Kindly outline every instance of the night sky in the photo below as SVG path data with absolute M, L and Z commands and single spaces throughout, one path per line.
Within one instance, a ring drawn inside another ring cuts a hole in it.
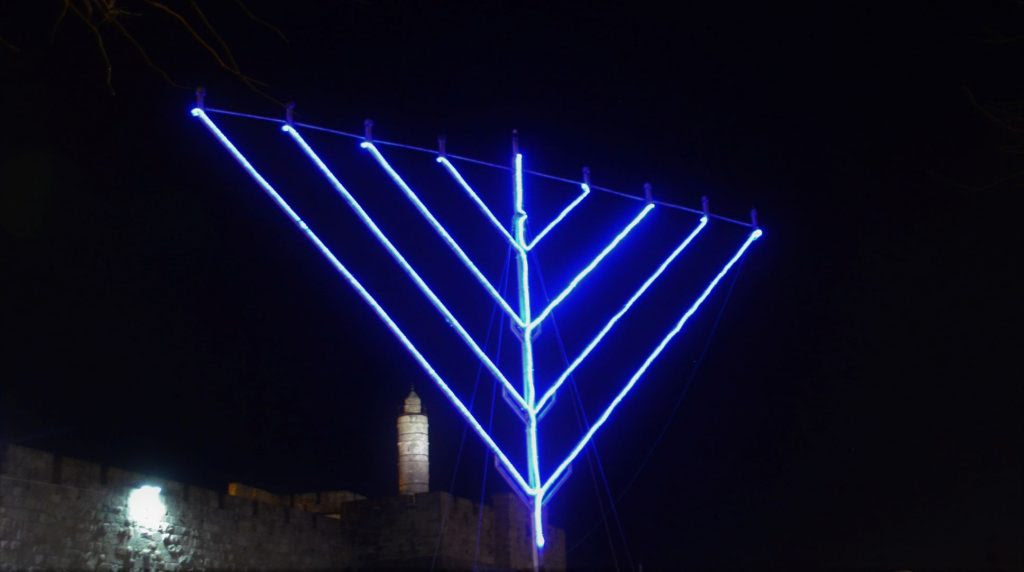
M 1023 192 L 1021 122 L 999 123 L 999 109 L 1023 109 L 1024 5 L 986 1 L 970 10 L 917 1 L 903 7 L 736 5 L 681 7 L 676 11 L 521 3 L 249 2 L 247 6 L 285 33 L 287 43 L 230 2 L 201 4 L 245 73 L 268 84 L 259 94 L 222 68 L 173 20 L 143 3 L 124 19 L 154 62 L 186 89 L 168 84 L 110 24 L 101 28 L 112 64 L 112 96 L 94 35 L 71 13 L 49 39 L 59 2 L 0 7 L 0 37 L 20 51 L 0 46 L 4 130 L 0 156 L 0 440 L 217 488 L 235 480 L 281 492 L 348 489 L 374 496 L 396 492 L 394 417 L 413 383 L 430 414 L 432 487 L 477 499 L 488 460 L 483 447 L 379 321 L 189 114 L 195 85 L 207 86 L 209 106 L 281 118 L 281 101 L 296 101 L 296 120 L 357 132 L 370 116 L 378 138 L 428 147 L 444 132 L 451 152 L 507 165 L 511 130 L 517 128 L 528 168 L 573 179 L 589 164 L 596 184 L 639 195 L 650 181 L 658 198 L 696 208 L 707 194 L 714 212 L 745 220 L 754 205 L 765 233 L 596 438 L 607 486 L 583 456 L 551 506 L 550 521 L 566 529 L 572 565 L 663 568 L 1021 569 L 1021 390 L 1013 350 L 1017 256 L 1012 196 Z M 394 303 L 467 399 L 486 420 L 494 392 L 464 353 L 446 351 L 446 329 L 401 274 L 272 124 L 222 120 L 224 126 L 301 205 L 357 274 Z M 593 418 L 631 365 L 693 298 L 693 274 L 723 263 L 742 238 L 726 225 L 658 289 L 630 327 L 578 381 L 585 411 Z M 488 301 L 378 171 L 352 179 L 376 214 L 398 209 L 388 224 L 481 341 L 490 330 Z M 583 289 L 587 300 L 557 313 L 570 354 L 695 220 L 658 211 L 657 223 L 629 238 L 594 285 L 633 278 L 618 290 Z M 549 283 L 558 284 L 640 204 L 603 197 L 543 261 Z M 463 230 L 470 251 L 495 254 L 482 269 L 497 283 L 504 252 L 460 194 L 424 190 L 424 198 Z M 354 174 L 369 165 L 351 140 L 318 138 L 314 142 Z M 538 222 L 574 196 L 571 187 L 538 188 Z M 561 440 L 579 432 L 568 393 L 549 425 Z M 490 200 L 508 211 L 507 176 L 498 174 Z M 491 466 L 485 491 L 508 490 Z M 514 423 L 499 395 L 494 423 Z

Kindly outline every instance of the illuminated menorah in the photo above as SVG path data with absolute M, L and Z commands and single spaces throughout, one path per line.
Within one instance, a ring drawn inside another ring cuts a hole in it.
M 521 346 L 521 390 L 515 386 L 478 344 L 303 137 L 298 128 L 322 129 L 293 122 L 290 112 L 280 121 L 282 131 L 291 138 L 348 206 L 497 381 L 525 426 L 526 470 L 525 477 L 383 307 L 354 276 L 210 118 L 215 114 L 242 115 L 204 107 L 201 92 L 190 114 L 199 119 L 272 200 L 289 217 L 381 319 L 494 454 L 498 466 L 531 507 L 533 536 L 538 550 L 545 545 L 541 508 L 552 496 L 573 462 L 625 397 L 753 242 L 761 236 L 753 210 L 750 224 L 710 214 L 705 200 L 701 210 L 672 206 L 699 215 L 698 223 L 605 324 L 542 395 L 537 395 L 534 377 L 533 350 L 534 334 L 545 320 L 657 205 L 647 189 L 643 207 L 586 266 L 535 316 L 531 302 L 529 253 L 592 192 L 586 169 L 578 196 L 535 236 L 527 238 L 523 180 L 523 159 L 517 148 L 513 148 L 513 179 L 514 213 L 511 231 L 502 224 L 450 160 L 442 145 L 435 160 L 466 194 L 515 253 L 518 308 L 514 310 L 374 144 L 369 121 L 359 147 L 368 152 L 512 322 Z M 557 467 L 545 479 L 540 475 L 538 448 L 538 421 L 565 382 L 623 317 L 708 224 L 711 218 L 750 228 L 748 236 L 682 316 L 662 338 Z

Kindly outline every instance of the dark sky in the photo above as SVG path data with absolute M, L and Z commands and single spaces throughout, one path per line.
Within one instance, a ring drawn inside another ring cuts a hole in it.
M 993 121 L 977 104 L 1022 109 L 1022 4 L 981 1 L 970 10 L 916 1 L 903 7 L 726 5 L 661 12 L 643 8 L 487 3 L 460 6 L 372 2 L 248 3 L 287 35 L 287 44 L 230 3 L 203 3 L 240 65 L 276 99 L 297 101 L 297 119 L 356 132 L 372 116 L 377 137 L 431 147 L 438 132 L 448 134 L 450 151 L 499 163 L 509 160 L 509 130 L 518 128 L 529 167 L 570 178 L 590 164 L 597 183 L 635 193 L 649 180 L 660 198 L 696 207 L 707 194 L 716 213 L 742 218 L 756 205 L 765 234 L 596 439 L 609 490 L 582 457 L 551 507 L 550 520 L 567 529 L 571 564 L 674 568 L 1021 569 L 1021 386 L 1005 350 L 1017 312 L 1008 301 L 1017 264 L 1010 197 L 1023 191 L 1020 134 Z M 117 95 L 106 89 L 102 57 L 89 30 L 71 14 L 48 41 L 58 7 L 0 8 L 0 36 L 21 51 L 0 50 L 6 124 L 0 156 L 0 314 L 5 337 L 0 362 L 0 439 L 215 487 L 234 479 L 280 492 L 346 488 L 376 496 L 394 492 L 394 415 L 413 382 L 432 416 L 432 486 L 477 499 L 486 462 L 483 448 L 374 316 L 188 114 L 192 92 L 169 85 L 110 24 L 103 27 Z M 399 273 L 271 125 L 225 122 L 283 187 L 289 187 L 361 275 L 406 310 L 411 329 L 444 348 L 435 315 L 410 303 Z M 279 117 L 284 110 L 222 70 L 174 21 L 139 3 L 139 15 L 123 17 L 153 60 L 184 86 L 207 85 L 208 105 Z M 586 373 L 621 376 L 640 354 L 628 354 L 684 310 L 693 279 L 685 268 L 657 293 L 624 344 Z M 409 213 L 389 223 L 446 292 L 470 284 Z M 638 250 L 594 281 L 613 282 L 658 257 L 693 220 L 666 218 L 622 246 Z M 577 223 L 566 244 L 594 247 L 635 203 L 609 203 Z M 615 307 L 593 288 L 587 306 L 565 308 L 563 334 L 572 346 L 574 320 L 597 319 Z M 689 261 L 695 273 L 721 263 L 738 242 L 725 232 Z M 468 400 L 476 374 L 462 353 L 436 353 Z M 588 250 L 550 255 L 548 279 L 557 284 Z M 402 203 L 382 178 L 365 197 L 379 211 Z M 599 412 L 602 385 L 580 376 L 580 391 L 589 417 Z M 316 139 L 342 162 L 360 160 L 351 141 Z M 461 308 L 472 331 L 486 335 L 489 306 Z M 578 433 L 568 394 L 551 433 Z M 473 409 L 486 419 L 494 388 L 482 377 Z M 491 469 L 484 489 L 508 490 Z M 608 492 L 619 499 L 617 521 L 608 508 Z M 563 186 L 544 196 L 572 197 Z

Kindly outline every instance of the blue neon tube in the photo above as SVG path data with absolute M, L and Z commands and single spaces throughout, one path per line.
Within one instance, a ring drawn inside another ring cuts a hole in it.
M 590 187 L 585 183 L 580 184 L 582 190 L 581 194 L 561 211 L 559 215 L 553 220 L 524 247 L 528 251 L 532 250 L 540 241 L 545 236 L 552 230 L 577 206 L 590 194 Z
M 702 216 L 698 225 L 676 248 L 662 263 L 656 270 L 627 301 L 623 306 L 605 325 L 557 379 L 537 403 L 535 411 L 541 411 L 562 385 L 577 368 L 583 362 L 615 325 L 630 309 L 671 264 L 706 226 L 708 221 L 707 217 Z
M 523 156 L 517 152 L 514 157 L 514 218 L 511 231 L 505 228 L 445 155 L 437 160 L 517 253 L 518 311 L 504 299 L 419 198 L 391 166 L 370 140 L 361 143 L 467 268 L 518 327 L 521 341 L 522 388 L 518 390 L 469 334 L 380 228 L 290 123 L 286 122 L 282 128 L 301 149 L 419 289 L 524 412 L 527 472 L 524 477 L 470 411 L 384 309 L 212 121 L 202 106 L 191 110 L 273 201 L 298 227 L 374 311 L 496 456 L 499 465 L 514 485 L 525 493 L 525 501 L 531 505 L 535 544 L 540 549 L 545 545 L 542 506 L 568 476 L 572 463 L 647 371 L 749 247 L 763 232 L 755 227 L 746 240 L 669 332 L 665 335 L 565 458 L 545 480 L 540 476 L 538 415 L 554 399 L 560 388 L 620 321 L 707 225 L 708 216 L 702 217 L 700 223 L 655 270 L 605 324 L 541 397 L 537 400 L 532 339 L 537 328 L 649 213 L 655 203 L 648 203 L 594 259 L 589 262 L 537 316 L 533 317 L 529 284 L 529 253 L 582 203 L 591 190 L 585 181 L 581 186 L 582 192 L 529 242 L 526 235 L 527 212 L 524 205 Z
M 675 325 L 663 338 L 608 406 L 570 453 L 549 477 L 542 487 L 539 496 L 543 497 L 548 488 L 554 483 L 579 454 L 601 426 L 607 421 L 611 414 L 674 337 L 680 332 L 687 321 L 696 311 L 732 266 L 739 260 L 750 245 L 763 234 L 760 229 L 755 229 L 748 237 L 744 243 L 710 283 L 700 296 Z
M 488 356 L 482 350 L 460 323 L 417 273 L 400 252 L 375 223 L 354 197 L 340 182 L 333 173 L 295 129 L 289 125 L 284 125 L 282 128 L 317 167 L 336 191 L 346 202 L 365 225 L 434 306 L 442 315 L 485 366 L 506 389 L 520 406 L 526 408 L 526 403 L 522 396 Z
M 337 258 L 270 184 L 252 165 L 207 115 L 201 108 L 193 108 L 191 114 L 199 119 L 275 203 L 296 225 L 327 259 L 331 264 L 357 292 L 385 324 L 421 367 L 449 399 L 474 430 L 494 453 L 508 473 L 523 490 L 531 496 L 536 494 L 535 489 L 528 484 L 513 464 L 502 451 L 465 405 L 413 344 L 397 324 L 345 266 Z
M 478 208 L 492 224 L 512 246 L 518 248 L 519 246 L 515 240 L 498 220 L 490 209 L 470 186 L 450 161 L 445 156 L 438 156 L 436 161 L 441 164 L 464 191 L 474 202 Z
M 540 324 L 578 285 L 636 226 L 640 223 L 655 206 L 653 203 L 648 203 L 643 208 L 603 250 L 585 267 L 577 274 L 561 293 L 552 300 L 549 304 L 533 321 L 532 326 Z
M 407 184 L 391 166 L 375 146 L 370 141 L 365 141 L 360 144 L 361 148 L 369 150 L 373 156 L 390 177 L 452 250 L 495 301 L 499 304 L 509 317 L 521 327 L 524 325 L 517 314 L 472 261 Z
M 514 225 L 517 260 L 520 317 L 524 325 L 521 340 L 521 353 L 524 388 L 524 397 L 528 404 L 526 426 L 528 477 L 531 486 L 535 492 L 531 494 L 534 537 L 535 545 L 542 549 L 545 543 L 542 519 L 542 497 L 540 493 L 539 457 L 537 426 L 537 418 L 534 407 L 535 396 L 534 369 L 532 350 L 532 330 L 535 324 L 531 319 L 531 306 L 529 284 L 529 264 L 526 247 L 525 224 L 528 217 L 524 205 L 524 196 L 521 154 L 516 153 L 514 160 Z

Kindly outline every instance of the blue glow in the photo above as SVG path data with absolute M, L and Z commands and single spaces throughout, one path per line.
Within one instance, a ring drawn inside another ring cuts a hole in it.
M 445 229 L 437 220 L 412 190 L 386 160 L 373 143 L 365 141 L 360 144 L 361 148 L 369 150 L 373 156 L 390 177 L 442 238 L 451 249 L 492 297 L 515 322 L 522 327 L 519 316 L 515 313 L 509 305 Z
M 559 223 L 578 205 L 589 195 L 590 191 L 589 185 L 585 183 L 581 183 L 582 193 L 573 201 L 562 210 L 559 215 L 546 226 L 541 232 L 536 235 L 530 243 L 525 246 L 527 251 L 532 250 L 539 242 L 547 234 Z
M 520 317 L 524 325 L 521 340 L 522 371 L 524 384 L 524 397 L 528 405 L 526 425 L 528 477 L 531 487 L 539 492 L 541 479 L 539 473 L 539 453 L 536 412 L 534 407 L 535 395 L 532 343 L 534 323 L 531 319 L 531 306 L 529 284 L 529 267 L 525 236 L 525 222 L 528 216 L 524 208 L 522 165 L 522 154 L 516 153 L 514 159 L 514 224 L 517 261 Z M 545 543 L 543 531 L 542 514 L 543 495 L 534 493 L 532 502 L 534 538 L 538 548 L 542 548 Z
M 600 428 L 607 421 L 611 414 L 674 337 L 680 332 L 687 321 L 696 311 L 733 265 L 739 260 L 750 245 L 762 235 L 761 229 L 755 229 L 738 250 L 709 284 L 703 292 L 677 323 L 664 337 L 626 384 L 569 454 L 550 476 L 541 489 L 540 495 L 543 496 L 548 489 L 575 459 Z
M 655 271 L 628 300 L 623 306 L 604 326 L 545 393 L 536 405 L 535 411 L 540 412 L 567 379 L 596 347 L 615 325 L 630 309 L 634 304 L 664 272 L 667 268 L 687 247 L 700 232 L 706 227 L 708 220 L 706 216 L 702 216 L 698 225 L 677 247 L 662 263 Z
M 514 160 L 514 211 L 516 218 L 515 225 L 524 225 L 528 216 L 524 208 L 524 199 L 522 167 L 522 155 L 517 153 Z M 522 228 L 516 227 L 517 237 L 517 242 L 521 248 L 525 248 L 525 225 Z
M 400 252 L 375 223 L 358 202 L 295 129 L 287 124 L 281 129 L 292 137 L 305 154 L 309 157 L 338 193 L 411 279 L 425 296 L 455 330 L 485 366 L 506 389 L 520 406 L 525 408 L 527 405 L 523 398 L 507 378 L 483 351 L 455 317 L 416 272 Z
M 543 530 L 543 520 L 542 515 L 543 499 L 542 495 L 534 495 L 533 502 L 533 527 L 535 531 L 535 542 L 537 547 L 542 549 L 546 542 Z
M 397 324 L 355 277 L 336 257 L 277 192 L 223 133 L 202 109 L 195 108 L 190 112 L 193 116 L 198 117 L 208 129 L 276 204 L 299 228 L 343 277 L 357 292 L 385 324 L 426 373 L 453 404 L 474 430 L 495 454 L 507 472 L 526 493 L 532 496 L 536 495 L 536 489 L 528 484 L 514 465 L 464 404 L 408 338 Z
M 516 151 L 514 155 L 514 216 L 511 232 L 505 228 L 444 154 L 436 159 L 515 250 L 517 270 L 518 310 L 514 309 L 498 292 L 419 198 L 390 165 L 369 138 L 361 143 L 467 268 L 516 325 L 521 345 L 522 388 L 518 390 L 476 342 L 358 202 L 289 122 L 282 127 L 429 301 L 503 387 L 503 393 L 524 422 L 527 468 L 525 478 L 465 405 L 385 310 L 220 130 L 200 106 L 190 110 L 314 245 L 373 310 L 495 455 L 496 464 L 522 499 L 530 505 L 534 542 L 539 549 L 544 547 L 543 506 L 569 476 L 571 465 L 632 389 L 753 242 L 763 235 L 755 224 L 746 240 L 674 326 L 665 335 L 565 458 L 545 480 L 540 475 L 538 415 L 551 403 L 562 386 L 619 322 L 703 230 L 708 224 L 708 213 L 701 217 L 700 222 L 666 258 L 604 325 L 538 401 L 535 382 L 533 339 L 543 321 L 618 245 L 656 206 L 649 201 L 598 255 L 591 260 L 537 316 L 533 317 L 529 284 L 529 251 L 558 226 L 591 192 L 586 171 L 580 194 L 529 242 L 526 236 L 527 212 L 524 205 L 523 156 Z
M 563 291 L 551 301 L 547 307 L 535 318 L 531 326 L 541 323 L 578 285 L 636 226 L 640 223 L 655 206 L 653 203 L 648 203 L 643 208 L 634 218 L 587 266 L 582 269 Z
M 460 186 L 475 203 L 480 211 L 484 214 L 491 223 L 505 238 L 513 247 L 518 247 L 516 241 L 498 220 L 493 213 L 476 193 L 469 185 L 450 161 L 445 156 L 440 156 L 435 160 L 444 167 Z

